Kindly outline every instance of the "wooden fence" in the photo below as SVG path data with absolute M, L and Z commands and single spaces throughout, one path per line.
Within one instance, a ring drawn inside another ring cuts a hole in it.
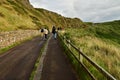
M 71 61 L 71 62 L 73 65 L 81 80 L 116 80 L 113 76 L 100 66 L 96 63 L 93 61 L 79 49 L 74 45 L 69 41 L 71 40 L 67 40 L 65 37 L 64 35 L 64 37 L 59 35 L 59 40 L 60 38 L 61 44 L 62 44 L 64 48 L 66 53 Z M 88 65 L 89 64 L 94 68 L 95 68 L 93 71 L 89 69 L 90 66 L 86 66 L 85 61 L 86 61 Z M 94 73 L 94 70 L 98 70 L 96 71 Z M 93 75 L 92 73 L 93 72 Z

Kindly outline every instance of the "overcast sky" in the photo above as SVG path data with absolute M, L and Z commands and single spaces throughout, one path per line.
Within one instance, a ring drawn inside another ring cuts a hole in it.
M 120 0 L 30 0 L 31 3 L 34 7 L 47 9 L 48 10 L 56 12 L 64 16 L 69 17 L 73 17 L 71 18 L 77 17 L 86 22 L 102 22 L 116 20 L 120 20 Z

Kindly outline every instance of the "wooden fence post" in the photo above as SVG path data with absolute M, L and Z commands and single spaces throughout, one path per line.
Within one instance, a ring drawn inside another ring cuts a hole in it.
M 80 56 L 80 62 L 83 63 L 83 57 L 79 52 Z M 82 52 L 82 50 L 79 51 Z
M 71 48 L 70 41 L 71 40 L 68 40 L 68 44 L 69 50 Z

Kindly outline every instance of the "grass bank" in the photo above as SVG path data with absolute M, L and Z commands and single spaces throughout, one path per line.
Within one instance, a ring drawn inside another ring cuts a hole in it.
M 110 73 L 116 78 L 119 80 L 120 78 L 120 69 L 119 71 L 120 67 L 120 61 L 119 63 L 120 55 L 120 37 L 119 39 L 120 33 L 119 34 L 120 27 L 118 26 L 115 27 L 115 26 L 108 24 L 110 25 L 104 24 L 96 24 L 96 25 L 88 27 L 89 28 L 67 28 L 65 29 L 65 33 L 62 35 L 64 35 L 69 39 L 70 39 L 73 44 L 74 44 L 79 48 L 94 61 L 101 66 Z M 87 64 L 86 62 L 86 66 L 90 66 Z M 90 68 L 91 70 L 92 72 L 92 68 Z

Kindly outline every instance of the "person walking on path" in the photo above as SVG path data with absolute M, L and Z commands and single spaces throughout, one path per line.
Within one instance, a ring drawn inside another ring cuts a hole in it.
M 55 26 L 53 26 L 52 31 L 54 38 L 55 40 L 57 37 L 57 32 Z
M 44 40 L 44 28 L 41 28 L 39 31 L 41 32 L 42 40 Z
M 48 31 L 45 27 L 44 32 L 44 38 L 47 39 L 48 35 Z

